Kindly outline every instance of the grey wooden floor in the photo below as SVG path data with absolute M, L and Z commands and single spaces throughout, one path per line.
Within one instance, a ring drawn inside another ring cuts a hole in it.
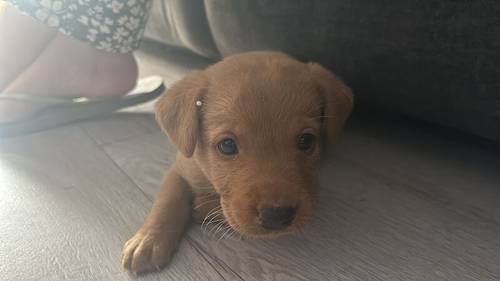
M 153 121 L 150 103 L 111 116 L 28 136 L 0 141 L 0 280 L 454 280 L 500 280 L 500 159 L 498 151 L 436 128 L 421 127 L 418 123 L 366 113 L 357 114 L 351 121 L 342 139 L 324 161 L 321 189 L 316 216 L 301 233 L 271 241 L 247 240 L 219 240 L 206 234 L 196 225 L 192 226 L 172 263 L 160 273 L 138 277 L 122 272 L 119 261 L 122 245 L 141 224 L 150 207 L 163 173 L 173 159 L 175 151 Z M 162 50 L 154 44 L 147 44 L 138 55 L 143 75 L 162 74 L 168 83 L 178 79 L 191 69 L 201 67 L 209 63 L 171 50 Z

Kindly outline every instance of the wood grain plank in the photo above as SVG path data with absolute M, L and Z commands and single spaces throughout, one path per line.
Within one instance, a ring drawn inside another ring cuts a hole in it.
M 482 140 L 450 131 L 441 132 L 442 128 L 421 124 L 423 128 L 419 129 L 415 128 L 415 123 L 404 119 L 400 120 L 384 116 L 368 121 L 369 117 L 361 115 L 357 118 L 352 119 L 348 137 L 341 142 L 344 149 L 338 151 L 339 156 L 350 159 L 367 172 L 375 175 L 390 175 L 402 188 L 409 187 L 408 192 L 414 192 L 426 197 L 430 200 L 437 201 L 464 214 L 480 213 L 479 216 L 490 217 L 500 224 L 500 209 L 498 203 L 500 199 L 500 175 L 497 168 L 500 163 L 500 151 L 497 146 L 483 145 Z
M 82 128 L 99 145 L 127 140 L 127 139 L 158 131 L 160 130 L 154 120 L 154 115 L 149 111 L 147 112 L 131 111 L 131 109 L 126 109 L 113 114 L 107 117 L 91 120 L 79 123 L 78 126 Z
M 169 166 L 174 162 L 177 151 L 162 132 L 158 131 L 157 132 L 115 143 L 109 143 L 102 146 L 103 149 L 132 180 L 133 179 L 137 186 L 143 190 L 151 200 L 155 196 L 159 189 L 161 180 Z
M 141 224 L 150 206 L 151 202 L 109 157 L 78 127 L 65 127 L 25 137 L 0 141 L 0 236 L 3 240 L 0 244 L 0 274 L 3 280 L 134 280 L 135 278 L 121 270 L 119 261 L 122 245 Z M 180 247 L 176 260 L 163 272 L 146 276 L 140 280 L 219 280 L 223 279 L 189 243 L 183 243 Z

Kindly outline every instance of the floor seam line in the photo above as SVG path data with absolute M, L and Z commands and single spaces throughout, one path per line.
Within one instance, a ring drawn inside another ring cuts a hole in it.
M 218 268 L 210 261 L 211 260 L 215 262 L 215 260 L 209 255 L 210 260 L 204 255 L 205 252 L 197 246 L 197 244 L 192 237 L 191 238 L 189 234 L 187 234 L 185 239 L 186 239 L 189 244 L 198 254 L 202 259 L 212 267 L 223 280 L 227 281 L 227 280 L 222 273 L 220 273 Z M 225 268 L 223 266 L 222 268 L 225 272 Z
M 195 248 L 203 252 L 222 268 L 227 272 L 229 272 L 234 276 L 238 278 L 242 281 L 244 281 L 246 280 L 242 277 L 229 266 L 228 264 L 221 260 L 217 258 L 212 256 L 211 254 L 202 247 L 197 245 L 199 245 L 199 243 L 197 241 L 190 236 L 188 235 L 189 240 L 195 245 Z
M 152 202 L 153 200 L 140 186 L 133 178 L 124 171 L 112 157 L 108 154 L 106 150 L 104 150 L 88 132 L 84 129 L 83 130 L 84 132 L 90 139 L 100 151 L 104 153 L 109 160 L 113 163 L 114 167 L 118 169 L 122 174 L 124 174 L 127 179 L 144 195 L 146 199 Z

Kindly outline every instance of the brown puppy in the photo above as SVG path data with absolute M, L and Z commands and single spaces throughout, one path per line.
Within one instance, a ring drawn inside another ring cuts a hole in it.
M 353 99 L 350 89 L 331 73 L 317 64 L 299 62 L 283 54 L 274 52 L 250 52 L 229 57 L 203 71 L 193 72 L 174 85 L 156 104 L 156 117 L 159 124 L 179 150 L 175 164 L 167 173 L 151 211 L 141 228 L 124 246 L 122 264 L 124 268 L 137 273 L 161 268 L 167 263 L 192 215 L 196 220 L 225 222 L 235 231 L 244 236 L 267 238 L 290 232 L 302 226 L 312 213 L 316 182 L 316 174 L 321 145 L 320 139 L 335 140 L 352 109 Z

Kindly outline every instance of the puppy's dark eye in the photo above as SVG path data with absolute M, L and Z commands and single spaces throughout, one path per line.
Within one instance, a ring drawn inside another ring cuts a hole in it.
M 217 144 L 217 147 L 220 152 L 225 155 L 233 155 L 237 153 L 238 151 L 236 143 L 233 139 L 229 138 L 225 138 L 227 139 L 224 139 Z
M 309 133 L 305 133 L 299 136 L 297 144 L 299 149 L 303 151 L 308 151 L 313 148 L 316 139 L 315 135 Z

